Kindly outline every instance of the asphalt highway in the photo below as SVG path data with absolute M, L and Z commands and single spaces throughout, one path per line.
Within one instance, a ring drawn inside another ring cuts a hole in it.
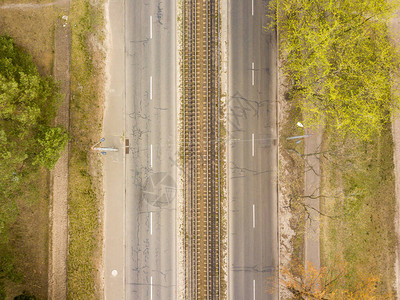
M 176 67 L 176 0 L 157 1 L 149 0 L 110 0 L 110 11 L 112 38 L 110 86 L 107 97 L 104 130 L 105 142 L 103 146 L 117 147 L 120 152 L 108 153 L 105 159 L 105 248 L 104 263 L 106 299 L 176 299 L 177 282 L 176 239 L 177 128 Z M 265 7 L 267 1 L 257 0 L 229 0 L 228 5 L 228 43 L 229 47 L 228 92 L 228 150 L 227 165 L 228 169 L 229 229 L 228 299 L 278 299 L 277 294 L 271 295 L 267 293 L 267 280 L 274 275 L 278 262 L 276 171 L 276 38 L 274 32 L 268 32 L 263 28 L 267 23 Z
M 177 136 L 176 64 L 175 19 L 175 1 L 169 0 L 160 1 L 126 0 L 125 4 L 126 52 L 126 112 L 125 119 L 126 137 L 129 141 L 129 153 L 126 153 L 126 263 L 126 276 L 125 281 L 126 299 L 174 299 L 176 294 L 176 228 L 175 224 L 176 212 Z
M 276 178 L 277 172 L 276 93 L 276 34 L 263 28 L 267 25 L 266 10 L 267 1 L 257 0 L 229 0 L 229 18 L 228 37 L 229 41 L 228 94 L 228 165 L 229 233 L 229 282 L 229 299 L 278 299 L 277 293 L 270 294 L 267 282 L 274 277 L 278 262 L 277 207 L 277 185 Z

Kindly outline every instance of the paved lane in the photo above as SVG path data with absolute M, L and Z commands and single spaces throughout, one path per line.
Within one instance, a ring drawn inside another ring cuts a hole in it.
M 276 148 L 276 44 L 275 32 L 266 32 L 263 28 L 267 23 L 266 16 L 266 1 L 256 0 L 230 0 L 230 16 L 228 38 L 230 39 L 229 56 L 229 100 L 228 107 L 229 119 L 228 123 L 229 129 L 228 157 L 229 219 L 229 299 L 278 299 L 277 295 L 268 294 L 267 279 L 274 275 L 278 259 L 276 169 L 277 165 Z
M 125 184 L 124 175 L 125 163 L 124 159 L 123 144 L 120 137 L 124 134 L 125 123 L 123 117 L 125 109 L 125 42 L 124 33 L 124 2 L 117 0 L 110 0 L 108 6 L 108 15 L 110 22 L 110 33 L 112 40 L 112 47 L 110 47 L 109 65 L 110 85 L 107 91 L 106 96 L 103 131 L 104 136 L 106 140 L 101 146 L 118 148 L 121 151 L 115 152 L 109 152 L 104 160 L 104 188 L 105 192 L 104 207 L 104 261 L 105 299 L 109 300 L 118 299 L 124 299 L 125 289 L 125 250 L 124 246 L 125 234 L 124 228 L 125 202 Z
M 175 49 L 175 1 L 126 0 L 126 45 L 127 49 L 126 64 L 126 136 L 129 140 L 129 153 L 126 158 L 126 299 L 174 299 L 176 294 L 176 229 L 175 225 L 176 205 L 176 128 L 177 116 L 176 112 Z

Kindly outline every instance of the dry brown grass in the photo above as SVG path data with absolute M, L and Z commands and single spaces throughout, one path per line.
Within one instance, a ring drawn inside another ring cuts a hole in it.
M 71 115 L 71 152 L 69 181 L 70 179 L 70 208 L 69 212 L 70 224 L 70 238 L 68 279 L 69 297 L 73 299 L 101 298 L 102 293 L 101 272 L 102 257 L 101 236 L 102 221 L 101 190 L 101 166 L 97 155 L 93 155 L 88 151 L 93 141 L 98 140 L 101 129 L 103 90 L 103 66 L 104 54 L 97 48 L 101 44 L 103 23 L 102 8 L 102 1 L 72 0 L 70 19 L 76 25 L 73 29 L 72 44 L 71 88 L 72 92 Z M 43 299 L 47 298 L 48 240 L 49 181 L 47 171 L 41 171 L 37 177 L 32 179 L 32 189 L 28 192 L 32 205 L 21 204 L 17 222 L 13 228 L 13 244 L 16 248 L 17 268 L 23 275 L 24 283 L 8 285 L 7 289 L 10 295 L 16 295 L 24 290 L 31 292 Z M 52 6 L 30 9 L 0 9 L 0 34 L 10 35 L 16 43 L 32 55 L 41 75 L 51 75 L 53 70 L 54 50 L 54 32 L 55 22 L 61 12 Z M 0 4 L 30 3 L 39 4 L 54 2 L 49 0 L 0 0 Z
M 19 3 L 17 4 L 24 3 L 22 4 L 28 3 L 41 4 L 46 3 L 50 3 L 55 1 L 53 0 L 0 0 L 0 4 L 14 4 Z
M 17 44 L 26 50 L 32 57 L 41 75 L 51 75 L 53 67 L 54 51 L 53 43 L 54 37 L 54 27 L 57 16 L 57 10 L 53 7 L 45 7 L 43 8 L 30 10 L 10 9 L 0 9 L 0 34 L 11 36 Z
M 358 141 L 353 138 L 344 142 L 336 137 L 335 133 L 325 132 L 322 149 L 321 162 L 322 173 L 321 178 L 321 211 L 327 216 L 321 216 L 320 222 L 321 234 L 320 240 L 321 250 L 321 264 L 331 270 L 335 270 L 338 257 L 348 266 L 346 275 L 340 281 L 336 289 L 350 290 L 358 285 L 364 276 L 372 274 L 378 278 L 376 291 L 378 299 L 392 299 L 394 294 L 393 286 L 395 278 L 394 270 L 396 238 L 394 228 L 395 199 L 394 188 L 393 157 L 393 148 L 391 131 L 387 128 L 380 136 L 367 143 Z M 301 157 L 302 147 L 284 139 L 288 136 L 302 134 L 301 129 L 295 127 L 295 122 L 301 118 L 298 111 L 287 102 L 286 118 L 280 123 L 280 186 L 283 196 L 294 201 L 289 202 L 291 216 L 291 228 L 296 232 L 291 241 L 293 256 L 297 261 L 304 261 L 304 222 L 306 215 L 301 199 L 296 199 L 296 195 L 302 195 L 304 184 L 303 180 L 304 162 Z
M 32 174 L 32 178 L 18 201 L 17 200 L 19 213 L 15 223 L 11 226 L 10 233 L 10 244 L 15 256 L 16 270 L 22 277 L 22 283 L 15 283 L 9 282 L 6 286 L 7 296 L 12 297 L 21 294 L 25 289 L 41 299 L 47 298 L 48 272 L 48 230 L 49 216 L 48 212 L 49 206 L 49 194 L 48 190 L 49 182 L 48 170 L 42 169 L 36 174 Z
M 103 37 L 103 18 L 102 1 L 72 0 L 70 18 L 72 26 L 71 81 L 70 132 L 71 136 L 69 170 L 69 234 L 70 240 L 68 254 L 68 299 L 102 299 L 102 292 L 102 220 L 102 190 L 101 163 L 97 153 L 90 152 L 90 147 L 100 139 L 102 125 L 104 78 L 103 70 L 105 57 L 99 46 Z
M 290 244 L 292 248 L 290 251 L 296 260 L 302 261 L 304 258 L 305 211 L 302 205 L 303 201 L 299 201 L 298 196 L 303 194 L 304 190 L 304 160 L 298 155 L 304 152 L 304 147 L 303 142 L 297 144 L 293 141 L 286 140 L 287 137 L 305 134 L 302 129 L 296 126 L 297 121 L 301 119 L 301 112 L 289 101 L 285 101 L 284 105 L 281 105 L 281 113 L 283 113 L 285 118 L 280 120 L 279 143 L 279 151 L 280 155 L 279 168 L 279 181 L 281 196 L 281 213 L 288 212 L 291 216 L 289 221 L 291 229 L 296 233 L 291 239 Z

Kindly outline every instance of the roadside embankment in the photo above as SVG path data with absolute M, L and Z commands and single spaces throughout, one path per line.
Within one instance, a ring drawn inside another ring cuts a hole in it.
M 392 12 L 391 2 L 381 1 L 379 7 L 372 2 L 358 1 L 348 1 L 331 3 L 327 1 L 307 2 L 296 0 L 275 1 L 275 17 L 280 39 L 280 56 L 284 78 L 284 105 L 288 105 L 287 118 L 281 126 L 280 165 L 280 184 L 283 195 L 281 206 L 291 213 L 289 225 L 294 231 L 291 236 L 292 260 L 281 273 L 289 276 L 283 281 L 287 292 L 310 296 L 310 292 L 316 297 L 361 298 L 373 295 L 378 299 L 390 299 L 394 297 L 395 236 L 394 232 L 395 216 L 393 147 L 390 115 L 398 108 L 399 98 L 392 94 L 391 73 L 398 67 L 399 57 L 390 41 L 387 24 Z M 307 237 L 311 234 L 306 222 L 311 215 L 321 223 L 310 231 L 320 232 L 312 243 L 320 245 L 320 250 L 311 255 L 307 255 Z M 310 137 L 285 140 L 288 136 L 303 135 L 323 126 L 319 141 L 310 149 L 315 133 Z M 309 187 L 310 180 L 293 174 L 299 173 L 303 175 L 308 169 L 319 182 Z M 307 131 L 295 126 L 299 120 Z M 286 167 L 290 164 L 296 169 L 295 173 Z M 288 127 L 287 136 L 283 135 L 286 123 Z M 322 268 L 318 268 L 318 256 L 319 254 Z M 290 110 L 297 113 L 290 116 Z M 310 276 L 316 280 L 306 280 Z M 313 259 L 315 264 L 308 264 Z M 319 201 L 321 205 L 313 205 Z
M 102 185 L 101 160 L 97 153 L 90 152 L 90 147 L 101 139 L 104 91 L 104 72 L 105 52 L 103 44 L 104 40 L 104 1 L 72 0 L 70 9 L 71 43 L 71 92 L 70 115 L 70 130 L 69 183 L 68 215 L 69 221 L 69 238 L 67 264 L 67 299 L 103 299 L 102 251 L 103 198 Z
M 3 183 L 7 178 L 6 174 L 15 173 L 14 184 L 7 183 L 7 188 L 1 188 L 2 196 L 1 211 L 5 211 L 7 218 L 1 217 L 1 222 L 12 220 L 7 226 L 6 231 L 0 231 L 7 234 L 7 242 L 1 238 L 0 253 L 1 272 L 0 277 L 0 295 L 3 295 L 3 288 L 5 288 L 6 297 L 11 299 L 23 293 L 44 299 L 48 296 L 49 228 L 51 221 L 49 217 L 50 201 L 50 172 L 44 167 L 37 168 L 31 164 L 33 160 L 28 157 L 35 153 L 36 147 L 34 139 L 37 129 L 34 125 L 34 118 L 30 118 L 30 126 L 23 126 L 24 130 L 30 131 L 29 138 L 18 138 L 16 151 L 10 156 L 16 161 L 20 156 L 25 155 L 25 162 L 12 171 L 8 170 L 2 175 Z M 29 1 L 3 1 L 0 5 L 0 35 L 5 35 L 11 37 L 19 49 L 31 56 L 34 64 L 34 68 L 38 70 L 41 77 L 54 75 L 53 71 L 54 55 L 54 29 L 60 13 L 52 3 L 48 5 L 42 5 L 35 3 L 23 8 L 17 7 L 20 3 Z M 40 106 L 41 113 L 50 116 L 54 116 L 52 97 L 46 100 L 45 107 L 41 107 L 40 100 L 45 98 L 35 98 L 35 94 L 31 94 L 32 99 L 21 106 Z M 7 159 L 0 162 L 3 171 L 8 168 L 13 166 L 12 160 Z M 15 141 L 9 138 L 5 147 L 11 150 Z M 1 124 L 1 130 L 5 128 L 3 118 Z M 50 117 L 49 124 L 53 124 L 53 117 Z M 12 128 L 17 128 L 17 122 Z M 6 94 L 2 90 L 2 97 Z

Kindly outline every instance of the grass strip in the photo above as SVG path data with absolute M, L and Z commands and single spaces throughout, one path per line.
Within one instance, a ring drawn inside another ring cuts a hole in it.
M 100 267 L 102 260 L 101 253 L 102 235 L 102 200 L 101 177 L 101 164 L 97 155 L 89 152 L 90 146 L 99 139 L 102 125 L 103 76 L 104 54 L 97 46 L 102 44 L 103 35 L 102 31 L 104 24 L 103 1 L 72 0 L 70 14 L 72 35 L 71 56 L 71 83 L 70 132 L 71 136 L 69 170 L 69 237 L 68 262 L 68 299 L 100 299 L 102 293 Z
M 323 175 L 322 193 L 327 196 L 322 199 L 322 210 L 328 217 L 324 218 L 321 228 L 323 233 L 321 237 L 322 250 L 321 255 L 322 263 L 330 269 L 334 269 L 338 258 L 346 263 L 346 275 L 338 285 L 338 289 L 351 290 L 357 286 L 359 280 L 371 273 L 377 279 L 376 294 L 390 300 L 394 294 L 393 288 L 395 277 L 394 271 L 396 242 L 394 222 L 395 206 L 395 196 L 392 134 L 388 123 L 384 131 L 378 136 L 367 142 L 353 139 L 343 139 L 331 132 L 325 136 L 325 146 L 326 156 L 322 163 Z

